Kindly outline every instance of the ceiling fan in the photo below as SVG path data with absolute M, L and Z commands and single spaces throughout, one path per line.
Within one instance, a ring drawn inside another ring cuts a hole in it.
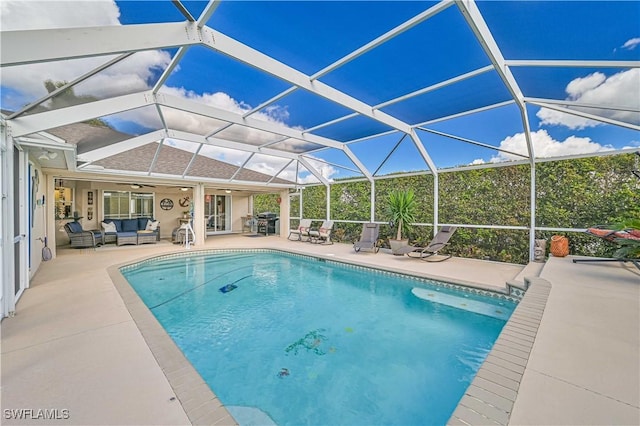
M 156 187 L 154 185 L 144 184 L 132 182 L 133 183 L 118 183 L 118 185 L 126 185 L 133 189 L 139 189 L 143 187 L 147 187 L 154 188 Z

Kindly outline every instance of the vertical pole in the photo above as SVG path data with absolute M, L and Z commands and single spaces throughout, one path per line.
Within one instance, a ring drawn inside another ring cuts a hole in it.
M 433 219 L 433 236 L 437 235 L 438 230 L 439 220 L 439 174 L 433 172 L 433 180 L 434 178 L 433 187 L 433 210 L 434 214 Z
M 371 185 L 370 194 L 370 220 L 371 222 L 375 222 L 375 205 L 376 207 L 375 199 L 376 201 L 375 194 L 375 180 L 371 179 L 370 181 Z
M 13 231 L 11 214 L 13 210 L 9 203 L 10 191 L 13 186 L 12 159 L 12 151 L 6 127 L 3 122 L 0 126 L 0 185 L 1 197 L 0 220 L 0 259 L 1 289 L 0 300 L 1 304 L 0 309 L 0 318 L 8 316 L 15 308 L 13 297 L 13 246 L 12 239 Z
M 536 170 L 535 161 L 532 159 L 530 163 L 530 221 L 529 244 L 529 260 L 533 261 L 534 257 L 535 247 L 535 237 L 536 215 Z
M 298 190 L 300 195 L 299 196 L 299 207 L 300 217 L 301 219 L 304 218 L 303 205 L 303 194 L 304 188 L 299 188 Z
M 289 233 L 290 223 L 290 200 L 289 193 L 288 189 L 285 189 L 280 192 L 280 208 L 279 227 L 279 231 L 280 237 L 287 237 Z
M 331 192 L 331 185 L 326 185 L 326 218 L 327 220 L 331 220 L 331 214 L 330 216 L 331 208 L 331 204 L 330 200 Z
M 45 235 L 47 238 L 48 245 L 51 251 L 52 258 L 56 258 L 56 237 L 57 231 L 55 221 L 55 177 L 47 173 L 46 178 L 44 207 L 45 213 Z M 99 220 L 102 214 L 98 209 L 99 205 L 96 199 L 96 216 Z
M 193 201 L 194 205 L 192 223 L 193 221 L 194 245 L 204 245 L 206 234 L 206 225 L 204 219 L 205 215 L 204 208 L 204 184 L 198 182 L 193 189 Z

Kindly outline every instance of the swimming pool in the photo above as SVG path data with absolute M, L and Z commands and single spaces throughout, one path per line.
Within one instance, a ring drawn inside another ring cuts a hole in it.
M 308 257 L 267 250 L 206 253 L 158 258 L 121 269 L 123 274 L 203 378 L 241 424 L 258 423 L 255 413 L 265 413 L 277 424 L 445 424 L 516 305 L 506 297 L 488 297 L 448 288 L 417 279 Z

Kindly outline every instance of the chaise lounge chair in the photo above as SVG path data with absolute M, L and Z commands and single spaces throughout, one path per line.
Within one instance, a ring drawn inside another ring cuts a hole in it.
M 311 228 L 309 231 L 309 240 L 311 243 L 334 244 L 331 240 L 331 234 L 333 226 L 333 221 L 325 220 L 322 224 L 320 228 L 316 230 Z
M 640 230 L 636 229 L 617 230 L 607 229 L 608 227 L 599 226 L 586 229 L 586 233 L 615 244 L 624 244 L 626 240 L 640 241 Z M 614 257 L 615 258 L 595 259 L 573 259 L 573 263 L 588 262 L 624 262 L 622 263 L 630 262 L 640 269 L 640 259 L 636 258 Z
M 429 244 L 425 247 L 411 246 L 403 247 L 397 251 L 398 253 L 417 258 L 427 261 L 438 262 L 444 261 L 452 257 L 451 253 L 445 256 L 444 258 L 432 259 L 433 256 L 437 255 L 440 250 L 448 245 L 451 237 L 457 228 L 454 226 L 443 226 L 438 232 Z
M 363 226 L 360 238 L 360 240 L 355 242 L 353 246 L 355 251 L 358 252 L 363 249 L 375 251 L 373 252 L 376 253 L 379 251 L 378 241 L 379 231 L 379 224 L 375 223 L 364 223 Z
M 292 236 L 296 237 L 293 241 L 302 241 L 302 237 L 306 237 L 309 238 L 309 232 L 311 225 L 311 219 L 301 219 L 299 226 L 295 229 L 291 229 L 289 233 L 288 238 L 290 241 Z

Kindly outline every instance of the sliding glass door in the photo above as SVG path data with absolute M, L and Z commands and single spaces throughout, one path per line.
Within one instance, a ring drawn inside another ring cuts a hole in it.
M 205 197 L 205 222 L 207 235 L 211 235 L 221 233 L 226 233 L 231 232 L 231 196 L 207 194 Z

